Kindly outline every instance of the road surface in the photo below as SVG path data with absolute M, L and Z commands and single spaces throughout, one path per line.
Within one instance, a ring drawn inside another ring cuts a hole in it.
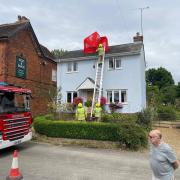
M 58 146 L 42 143 L 29 142 L 23 144 L 16 147 L 13 147 L 0 151 L 0 180 L 5 180 L 12 163 L 12 156 L 14 149 L 18 149 L 19 152 L 18 157 L 19 165 L 19 169 L 23 176 L 24 176 L 24 180 L 151 180 L 151 172 L 149 167 L 148 156 L 148 152 L 134 152 L 117 150 L 101 149 L 86 148 L 76 147 L 66 147 Z M 180 173 L 178 169 L 176 173 L 176 178 L 180 180 Z

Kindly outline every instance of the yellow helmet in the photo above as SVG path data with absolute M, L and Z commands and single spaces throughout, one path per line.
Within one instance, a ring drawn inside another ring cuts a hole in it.
M 96 103 L 96 107 L 100 107 L 100 104 L 98 103 Z
M 79 103 L 78 106 L 78 108 L 81 108 L 82 107 L 82 103 Z
M 100 43 L 98 47 L 103 47 L 102 43 L 101 45 Z

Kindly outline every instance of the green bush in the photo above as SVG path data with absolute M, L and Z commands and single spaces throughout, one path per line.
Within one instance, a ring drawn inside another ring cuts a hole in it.
M 170 121 L 175 120 L 176 120 L 176 113 L 175 109 L 171 106 L 159 106 L 157 110 L 158 115 L 158 119 L 161 120 L 172 120 Z
M 104 122 L 113 123 L 117 123 L 127 121 L 131 123 L 135 123 L 137 119 L 137 115 L 135 114 L 127 114 L 113 113 L 109 113 L 111 114 L 105 113 L 107 114 L 102 114 L 102 116 L 101 121 Z
M 152 108 L 147 108 L 141 111 L 142 112 L 137 113 L 137 122 L 136 120 L 137 124 L 138 124 L 144 127 L 149 130 L 150 129 L 152 128 L 152 121 L 156 118 L 157 114 L 156 116 L 156 111 Z
M 92 100 L 88 100 L 83 104 L 87 107 L 91 107 L 92 105 Z
M 122 126 L 119 126 L 118 134 L 120 138 L 121 143 L 123 143 L 130 149 L 137 150 L 141 147 L 146 147 L 147 145 L 147 132 L 144 130 L 138 125 L 130 124 L 126 122 L 125 122 L 120 125 Z
M 126 122 L 122 123 L 102 123 L 92 122 L 90 123 L 73 121 L 54 121 L 48 120 L 43 117 L 37 117 L 36 119 L 35 117 L 34 125 L 35 131 L 39 133 L 50 137 L 58 137 L 65 138 L 82 139 L 99 140 L 110 141 L 114 141 L 119 142 L 127 147 L 127 148 L 136 150 L 147 145 L 147 137 L 145 131 L 140 126 Z

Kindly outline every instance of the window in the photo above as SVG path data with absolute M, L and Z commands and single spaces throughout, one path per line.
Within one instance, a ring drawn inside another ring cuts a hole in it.
M 57 80 L 57 71 L 53 69 L 52 70 L 52 81 L 56 82 Z
M 78 70 L 78 66 L 77 62 L 68 62 L 67 67 L 67 72 L 77 72 Z
M 122 90 L 121 93 L 121 102 L 127 102 L 127 91 L 126 90 Z
M 77 62 L 74 62 L 73 65 L 73 71 L 77 71 Z
M 108 103 L 119 103 L 117 102 L 126 103 L 127 101 L 127 90 L 108 90 L 107 93 L 107 99 Z
M 109 69 L 114 69 L 114 58 L 109 58 Z
M 107 91 L 107 99 L 110 104 L 112 101 L 112 91 Z
M 121 59 L 119 58 L 118 57 L 115 61 L 115 68 L 117 69 L 121 68 Z
M 114 102 L 116 103 L 117 102 L 118 104 L 119 100 L 119 91 L 114 91 Z
M 113 57 L 110 57 L 109 60 L 109 69 L 112 69 L 110 70 L 115 69 L 120 69 L 121 67 L 121 61 L 120 57 L 115 57 L 117 58 Z
M 77 92 L 67 92 L 67 102 L 69 103 L 73 103 L 73 100 L 76 96 L 77 98 Z

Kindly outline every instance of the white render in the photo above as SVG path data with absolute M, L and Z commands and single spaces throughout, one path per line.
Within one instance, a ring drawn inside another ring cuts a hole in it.
M 107 91 L 126 90 L 127 96 L 127 101 L 122 103 L 124 108 L 118 110 L 119 112 L 126 113 L 133 113 L 138 112 L 142 110 L 146 107 L 146 94 L 145 71 L 145 63 L 143 43 L 142 45 L 140 51 L 136 52 L 122 53 L 124 52 L 116 53 L 106 54 L 105 58 L 104 67 L 103 86 L 102 84 L 103 90 L 103 96 L 107 98 Z M 97 56 L 93 56 L 89 55 L 89 57 L 86 57 L 61 59 L 57 61 L 57 87 L 61 87 L 62 102 L 67 102 L 67 92 L 77 91 L 78 95 L 82 97 L 85 103 L 87 99 L 87 91 L 92 88 L 93 84 L 88 78 L 95 79 L 95 75 L 96 71 L 94 67 L 97 61 Z M 108 67 L 109 63 L 109 57 L 119 57 L 121 60 L 121 68 L 117 69 L 110 70 Z M 78 70 L 74 72 L 67 72 L 67 62 L 77 62 L 78 66 Z M 135 42 L 131 44 L 136 44 Z

